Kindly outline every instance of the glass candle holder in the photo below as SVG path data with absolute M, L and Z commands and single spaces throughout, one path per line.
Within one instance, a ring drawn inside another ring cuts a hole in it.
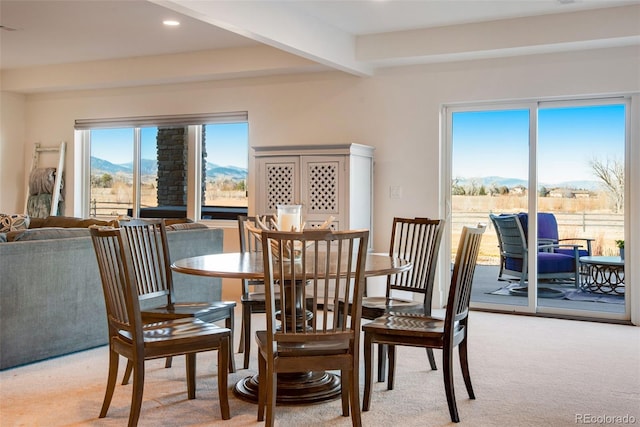
M 277 226 L 280 231 L 301 231 L 301 205 L 277 205 Z

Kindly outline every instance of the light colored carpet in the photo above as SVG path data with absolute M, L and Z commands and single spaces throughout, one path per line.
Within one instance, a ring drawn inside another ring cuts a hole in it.
M 469 400 L 456 363 L 456 393 L 462 426 L 573 426 L 581 423 L 579 418 L 600 424 L 619 425 L 613 417 L 628 417 L 640 424 L 640 327 L 478 312 L 471 312 L 470 367 L 477 400 Z M 24 426 L 122 426 L 127 424 L 132 386 L 118 385 L 107 418 L 98 419 L 106 381 L 107 365 L 107 348 L 102 347 L 63 357 L 0 372 L 0 423 L 1 427 Z M 231 393 L 231 421 L 221 421 L 216 388 L 216 358 L 213 352 L 198 357 L 197 400 L 187 400 L 183 358 L 174 358 L 174 368 L 164 369 L 162 360 L 148 362 L 140 426 L 193 426 L 216 425 L 244 426 L 263 425 L 256 421 L 256 405 L 239 400 Z M 451 425 L 443 388 L 442 371 L 429 371 L 424 349 L 400 348 L 395 390 L 387 392 L 385 384 L 375 383 L 370 411 L 363 413 L 363 425 L 368 426 L 434 426 Z M 282 426 L 349 426 L 350 418 L 341 417 L 340 402 L 303 406 L 277 406 L 276 423 Z M 255 347 L 250 368 L 230 375 L 230 388 L 239 379 L 256 372 Z M 255 326 L 260 326 L 261 316 L 254 315 Z M 236 361 L 240 367 L 242 355 L 236 354 Z

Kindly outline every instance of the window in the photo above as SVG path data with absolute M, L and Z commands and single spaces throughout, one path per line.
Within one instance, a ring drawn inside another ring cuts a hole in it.
M 246 214 L 248 202 L 247 193 L 248 153 L 248 124 L 246 112 L 218 115 L 133 118 L 76 121 L 76 127 L 83 142 L 85 171 L 84 176 L 82 211 L 83 216 L 106 217 L 122 216 L 209 219 L 235 219 L 238 214 Z

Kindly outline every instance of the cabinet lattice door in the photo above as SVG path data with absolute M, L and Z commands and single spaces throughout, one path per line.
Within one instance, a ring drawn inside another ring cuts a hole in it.
M 331 228 L 337 230 L 366 228 L 372 231 L 372 209 L 373 147 L 356 144 L 342 145 L 255 147 L 256 181 L 256 198 L 255 215 L 276 214 L 278 205 L 289 204 L 302 204 L 302 216 L 306 227 L 311 228 L 319 226 L 330 217 L 334 217 Z M 373 240 L 370 233 L 370 247 Z
M 275 212 L 278 205 L 298 204 L 297 200 L 295 184 L 297 180 L 295 176 L 296 174 L 296 164 L 292 162 L 274 163 L 266 165 L 267 208 L 268 212 Z

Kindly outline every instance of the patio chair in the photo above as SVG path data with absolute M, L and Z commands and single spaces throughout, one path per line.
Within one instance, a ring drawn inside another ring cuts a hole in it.
M 550 244 L 556 245 L 577 244 L 582 245 L 578 250 L 579 256 L 591 256 L 592 252 L 591 243 L 596 239 L 588 238 L 559 238 L 559 229 L 556 217 L 553 213 L 543 212 L 537 213 L 538 223 L 538 243 L 543 245 Z M 528 235 L 528 213 L 519 213 L 518 216 L 522 225 L 525 236 Z M 573 247 L 568 248 L 564 247 L 558 247 L 553 250 L 555 252 L 573 256 Z
M 509 215 L 499 215 L 489 214 L 490 218 L 496 230 L 500 252 L 500 268 L 498 280 L 505 280 L 504 275 L 512 276 L 519 280 L 521 292 L 526 292 L 525 284 L 528 274 L 528 252 L 527 239 L 520 219 L 517 214 Z M 538 279 L 570 281 L 574 286 L 579 287 L 579 245 L 542 244 L 538 246 Z M 559 248 L 570 250 L 570 254 L 555 252 Z

